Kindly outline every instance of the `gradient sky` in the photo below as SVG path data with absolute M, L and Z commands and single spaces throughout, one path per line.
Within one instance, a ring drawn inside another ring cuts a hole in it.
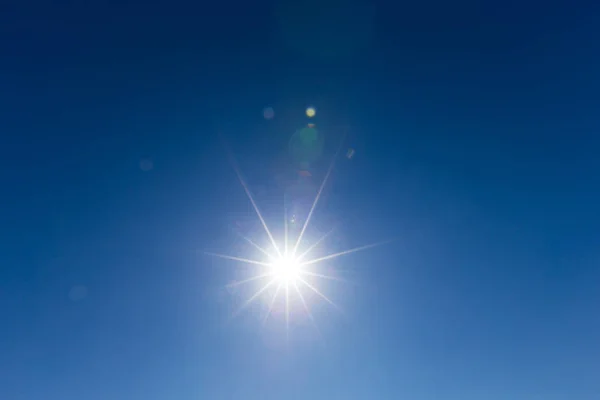
M 312 399 L 510 400 L 596 400 L 600 391 L 600 276 L 599 261 L 600 147 L 598 113 L 600 106 L 600 7 L 592 2 L 410 2 L 312 1 L 296 3 L 214 2 L 75 2 L 71 5 L 12 1 L 0 8 L 0 398 L 10 400 Z M 217 133 L 224 134 L 269 221 L 280 217 L 283 189 L 277 177 L 285 171 L 286 143 L 293 131 L 306 122 L 302 112 L 308 103 L 317 106 L 317 122 L 329 141 L 321 164 L 315 167 L 314 179 L 322 177 L 342 124 L 351 127 L 347 145 L 357 150 L 353 159 L 339 158 L 316 218 L 322 230 L 335 223 L 342 227 L 327 246 L 336 250 L 398 236 L 396 243 L 338 259 L 330 265 L 351 278 L 354 284 L 321 286 L 344 311 L 344 315 L 318 299 L 311 303 L 321 336 L 301 316 L 292 322 L 288 339 L 279 314 L 262 330 L 254 308 L 229 321 L 241 297 L 223 288 L 239 274 L 236 264 L 203 256 L 202 250 L 236 253 L 241 247 L 232 227 L 242 225 L 259 234 L 254 216 Z M 276 118 L 266 122 L 262 109 L 272 105 Z

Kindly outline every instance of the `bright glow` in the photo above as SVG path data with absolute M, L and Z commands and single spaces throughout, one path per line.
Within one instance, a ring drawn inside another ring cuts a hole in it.
M 285 210 L 283 238 L 274 238 L 234 160 L 231 155 L 232 165 L 239 181 L 247 196 L 270 242 L 270 246 L 266 249 L 260 246 L 252 239 L 242 235 L 243 239 L 266 257 L 262 260 L 258 260 L 224 254 L 206 253 L 210 255 L 251 265 L 259 266 L 259 271 L 254 275 L 246 279 L 227 285 L 230 287 L 262 282 L 258 284 L 257 290 L 246 300 L 236 314 L 240 312 L 260 297 L 267 297 L 268 310 L 263 320 L 263 325 L 268 320 L 277 302 L 284 302 L 286 325 L 289 330 L 290 306 L 292 302 L 291 296 L 299 299 L 306 314 L 318 329 L 309 307 L 307 294 L 314 294 L 339 310 L 336 304 L 318 288 L 312 282 L 316 280 L 345 281 L 335 276 L 324 274 L 322 268 L 324 261 L 328 261 L 389 242 L 389 241 L 357 247 L 348 250 L 316 256 L 313 252 L 317 247 L 321 247 L 332 231 L 311 240 L 309 244 L 305 238 L 310 223 L 324 188 L 330 176 L 336 156 L 333 158 L 302 226 L 295 227 L 289 224 L 287 210 Z M 315 108 L 309 107 L 306 111 L 306 115 L 312 118 L 315 114 Z M 281 249 L 277 243 L 283 244 Z M 267 293 L 270 288 L 272 295 Z
M 273 276 L 280 284 L 287 285 L 293 285 L 297 284 L 301 274 L 301 266 L 297 259 L 293 257 L 284 256 L 273 263 L 271 267 Z
M 315 116 L 316 115 L 316 111 L 315 108 L 311 107 L 309 107 L 306 109 L 306 113 L 307 117 L 311 118 Z

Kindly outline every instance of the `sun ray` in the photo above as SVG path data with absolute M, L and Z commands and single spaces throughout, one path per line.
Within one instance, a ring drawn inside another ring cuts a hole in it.
M 323 241 L 336 229 L 332 227 L 332 229 L 322 236 L 312 245 L 308 248 L 300 255 L 295 258 L 299 261 L 300 261 Z
M 333 157 L 327 172 L 319 189 L 303 226 L 296 242 L 293 250 L 292 255 L 295 255 L 298 247 L 301 243 L 305 231 L 309 224 L 312 217 L 313 213 L 320 198 L 323 190 L 326 184 L 334 166 L 338 155 L 343 145 L 345 140 L 346 135 L 345 133 L 336 152 Z
M 259 296 L 263 293 L 274 283 L 275 283 L 276 279 L 272 279 L 272 280 L 259 290 L 247 300 L 244 303 L 238 310 L 234 315 L 235 316 L 237 315 L 247 307 Z
M 239 236 L 251 245 L 262 253 L 264 254 L 272 260 L 275 260 L 275 257 L 266 250 L 246 236 L 240 233 L 238 233 Z
M 287 257 L 288 253 L 288 218 L 286 201 L 285 194 L 284 195 L 284 257 Z
M 227 286 L 225 287 L 232 288 L 261 279 L 273 275 L 270 273 L 264 273 L 241 281 L 237 281 L 226 285 Z
M 260 221 L 272 244 L 279 256 L 282 256 L 278 246 L 265 221 L 246 183 L 242 177 L 241 173 L 234 157 L 230 150 L 228 149 L 231 164 L 236 174 L 239 181 L 243 188 L 255 211 Z
M 292 251 L 292 255 L 295 255 L 298 248 L 302 240 L 304 234 L 309 224 L 312 217 L 314 211 L 318 203 L 321 196 L 323 190 L 327 182 L 333 168 L 336 159 L 337 153 L 336 153 L 333 158 L 326 174 L 314 200 L 307 217 L 305 221 Z
M 286 337 L 289 343 L 289 315 L 290 311 L 289 302 L 289 285 L 287 282 L 285 285 L 285 297 L 286 295 L 285 304 L 285 309 L 286 329 Z
M 271 313 L 279 292 L 282 286 L 282 284 L 280 283 L 277 288 L 271 299 L 267 314 L 266 315 L 262 323 L 263 327 L 265 325 Z
M 310 271 L 302 270 L 301 274 L 325 279 L 330 280 L 332 280 L 340 282 L 348 283 L 348 281 L 344 279 L 328 275 L 321 274 Z
M 332 254 L 315 259 L 311 260 L 301 263 L 302 266 L 305 266 L 317 263 L 323 261 L 328 260 L 356 252 L 380 246 L 391 242 L 393 240 L 388 240 L 386 241 L 380 242 L 367 245 L 361 246 L 355 248 L 340 252 Z
M 259 265 L 268 267 L 270 264 L 265 262 L 254 260 L 239 257 L 226 255 L 222 254 L 209 252 L 205 252 L 206 255 L 232 260 L 244 263 Z
M 320 337 L 321 336 L 322 336 L 315 319 L 310 310 L 296 282 L 294 282 L 294 286 L 299 297 L 301 301 L 308 316 L 316 330 Z
M 341 311 L 341 309 L 331 300 L 325 295 L 312 285 L 303 279 L 302 278 L 298 278 L 298 280 L 314 291 L 314 292 L 330 304 L 338 310 Z

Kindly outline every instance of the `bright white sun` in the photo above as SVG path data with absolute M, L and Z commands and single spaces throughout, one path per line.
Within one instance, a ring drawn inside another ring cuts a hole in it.
M 271 267 L 271 271 L 275 279 L 280 283 L 285 285 L 294 284 L 296 283 L 300 276 L 301 266 L 298 260 L 293 257 L 287 256 L 283 256 L 272 263 Z
M 290 298 L 294 296 L 299 299 L 308 316 L 316 325 L 304 293 L 313 293 L 334 307 L 338 308 L 335 303 L 331 300 L 312 282 L 318 279 L 344 281 L 335 276 L 325 274 L 318 269 L 325 261 L 381 245 L 390 241 L 370 244 L 338 252 L 315 257 L 313 250 L 322 243 L 333 230 L 321 236 L 310 245 L 305 241 L 304 237 L 324 187 L 331 173 L 335 160 L 334 156 L 316 195 L 311 207 L 302 224 L 296 225 L 296 221 L 288 219 L 287 208 L 284 212 L 284 236 L 276 240 L 273 236 L 235 162 L 232 163 L 238 179 L 255 211 L 270 242 L 269 247 L 264 248 L 257 244 L 252 238 L 239 234 L 248 243 L 267 257 L 263 261 L 230 255 L 205 252 L 206 254 L 243 263 L 262 266 L 259 273 L 243 280 L 231 283 L 227 287 L 232 287 L 249 284 L 253 282 L 260 281 L 256 291 L 241 306 L 236 313 L 240 312 L 263 294 L 268 299 L 269 307 L 263 320 L 263 324 L 267 321 L 277 300 L 282 298 L 285 303 L 285 309 L 286 323 L 289 323 L 290 305 Z M 313 117 L 315 113 L 314 108 L 308 108 L 307 117 Z M 294 228 L 290 231 L 290 221 Z M 290 233 L 295 237 L 290 241 Z M 273 294 L 267 293 L 270 288 Z

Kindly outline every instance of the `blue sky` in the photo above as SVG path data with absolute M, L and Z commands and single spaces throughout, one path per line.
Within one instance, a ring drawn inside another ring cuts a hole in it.
M 449 399 L 595 399 L 600 389 L 595 373 L 600 367 L 599 268 L 599 205 L 598 43 L 600 8 L 591 2 L 525 2 L 484 5 L 475 2 L 410 4 L 344 2 L 344 12 L 332 2 L 237 4 L 145 3 L 53 5 L 31 2 L 8 5 L 0 17 L 0 179 L 2 183 L 0 223 L 0 398 L 13 400 L 130 399 Z M 316 122 L 328 141 L 323 159 L 314 169 L 314 180 L 323 176 L 343 124 L 351 127 L 347 145 L 357 151 L 352 159 L 339 158 L 315 219 L 317 230 L 336 224 L 341 227 L 327 245 L 333 251 L 398 236 L 396 243 L 338 259 L 330 265 L 354 284 L 323 284 L 322 289 L 344 310 L 343 314 L 316 298 L 311 304 L 321 335 L 301 316 L 292 322 L 288 339 L 280 314 L 262 329 L 254 307 L 232 320 L 228 318 L 245 293 L 229 293 L 224 286 L 239 277 L 239 265 L 203 256 L 201 251 L 242 252 L 233 228 L 239 224 L 258 234 L 256 219 L 230 164 L 218 133 L 225 135 L 269 222 L 280 217 L 283 188 L 278 178 L 286 166 L 286 144 L 293 131 L 306 122 L 302 112 L 308 103 L 317 106 Z M 266 105 L 275 108 L 275 118 L 266 122 L 261 113 Z

